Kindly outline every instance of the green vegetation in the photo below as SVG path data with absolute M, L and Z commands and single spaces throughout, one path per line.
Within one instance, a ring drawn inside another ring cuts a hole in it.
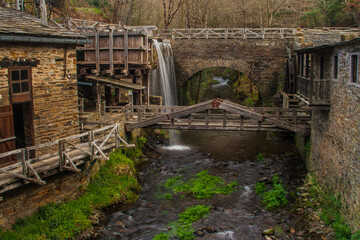
M 203 170 L 194 177 L 185 182 L 181 176 L 176 176 L 169 179 L 165 182 L 164 187 L 168 192 L 162 195 L 166 199 L 171 199 L 174 194 L 182 193 L 189 194 L 196 198 L 201 199 L 209 198 L 216 194 L 228 194 L 235 190 L 233 189 L 238 185 L 236 181 L 226 184 L 224 182 L 220 177 L 211 175 L 208 174 L 207 170 Z
M 261 162 L 263 162 L 265 159 L 262 153 L 259 153 L 257 156 L 257 160 Z
M 67 239 L 72 239 L 78 234 L 91 227 L 91 223 L 89 217 L 95 212 L 103 208 L 119 202 L 131 202 L 137 200 L 137 193 L 140 187 L 135 176 L 135 162 L 127 156 L 139 156 L 141 143 L 146 141 L 141 137 L 138 141 L 138 147 L 134 150 L 129 150 L 119 149 L 110 153 L 109 159 L 100 169 L 89 184 L 84 195 L 77 199 L 69 201 L 65 203 L 51 203 L 40 208 L 38 212 L 24 219 L 19 219 L 13 226 L 12 231 L 0 231 L 0 239 L 5 240 L 25 239 L 30 240 L 34 239 L 39 240 L 52 239 L 56 240 Z
M 288 199 L 287 201 L 286 196 L 288 193 L 284 188 L 281 181 L 277 175 L 274 175 L 272 179 L 273 184 L 271 189 L 267 191 L 265 185 L 265 183 L 261 183 L 259 182 L 255 184 L 255 191 L 263 200 L 263 202 L 267 210 L 275 210 L 288 204 Z
M 342 205 L 341 201 L 339 197 L 332 194 L 326 193 L 323 191 L 321 189 L 317 184 L 314 177 L 308 174 L 308 179 L 311 185 L 309 190 L 311 197 L 320 199 L 321 217 L 325 224 L 331 226 L 334 230 L 337 240 L 356 240 L 360 239 L 360 230 L 352 234 L 350 227 L 347 224 L 344 217 L 341 212 Z
M 181 240 L 190 240 L 195 239 L 194 233 L 194 229 L 191 228 L 192 224 L 207 216 L 210 211 L 210 207 L 205 205 L 198 205 L 187 208 L 183 213 L 178 214 L 178 220 L 168 224 L 168 228 L 170 228 L 170 230 L 164 233 L 160 233 L 153 238 L 153 240 L 164 240 L 171 239 L 174 237 Z

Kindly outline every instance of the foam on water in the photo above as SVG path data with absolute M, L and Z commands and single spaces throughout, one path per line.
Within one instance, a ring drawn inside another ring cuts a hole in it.
M 186 151 L 191 150 L 191 148 L 187 146 L 181 145 L 172 145 L 170 146 L 163 146 L 162 149 L 173 151 Z

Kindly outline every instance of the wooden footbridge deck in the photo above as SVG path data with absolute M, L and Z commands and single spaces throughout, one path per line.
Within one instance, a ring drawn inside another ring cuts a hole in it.
M 306 109 L 261 108 L 251 108 L 228 101 L 220 99 L 215 99 L 190 106 L 139 106 L 117 107 L 106 107 L 109 112 L 124 112 L 126 117 L 125 131 L 131 131 L 138 128 L 182 129 L 214 130 L 229 131 L 288 131 L 297 132 L 309 135 L 310 129 L 311 111 Z
M 107 160 L 108 158 L 105 153 L 114 148 L 125 147 L 134 147 L 135 145 L 129 144 L 119 136 L 119 124 L 113 124 L 102 128 L 69 137 L 51 142 L 12 151 L 0 154 L 0 158 L 11 156 L 18 158 L 18 162 L 8 166 L 0 168 L 0 194 L 16 188 L 28 183 L 34 183 L 42 185 L 47 183 L 42 179 L 60 172 L 64 171 L 81 172 L 79 166 L 88 160 L 92 165 L 99 159 Z

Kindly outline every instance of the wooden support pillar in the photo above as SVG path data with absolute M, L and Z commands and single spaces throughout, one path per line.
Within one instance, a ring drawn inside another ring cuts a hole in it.
M 191 128 L 192 120 L 192 114 L 189 114 L 188 117 L 188 127 Z
M 111 106 L 111 98 L 112 96 L 111 91 L 111 87 L 109 86 L 105 86 L 105 102 L 106 106 Z M 106 112 L 106 109 L 103 110 Z
M 125 74 L 129 73 L 128 72 L 128 31 L 126 28 L 124 38 L 124 56 Z
M 146 101 L 148 106 L 150 106 L 150 71 L 148 71 L 147 76 L 146 91 Z
M 240 118 L 240 126 L 241 130 L 243 130 L 244 120 L 244 116 L 241 115 Z
M 119 103 L 120 99 L 120 93 L 119 88 L 115 88 L 115 103 Z
M 141 121 L 142 119 L 142 110 L 140 106 L 137 107 L 138 115 L 138 121 Z
M 175 118 L 171 119 L 171 125 L 174 126 L 175 124 Z
M 22 173 L 25 177 L 27 175 L 27 171 L 26 160 L 26 156 L 27 154 L 25 149 L 22 149 L 21 154 L 22 152 L 22 159 L 21 157 L 22 165 Z
M 100 39 L 99 35 L 99 31 L 96 31 L 95 40 L 96 56 L 96 75 L 100 75 L 100 53 L 99 44 L 100 46 L 99 37 Z
M 114 74 L 114 64 L 113 49 L 114 45 L 113 36 L 113 29 L 110 29 L 109 34 L 109 56 L 110 60 L 109 58 L 110 64 L 110 75 L 113 76 Z
M 97 108 L 97 112 L 101 113 L 101 86 L 98 82 L 96 86 L 97 98 L 96 104 Z
M 313 92 L 314 76 L 315 59 L 314 53 L 312 54 L 307 58 L 310 60 L 310 66 L 311 64 L 309 76 L 310 80 L 309 95 L 309 103 L 312 103 L 313 97 Z
M 261 128 L 261 123 L 263 122 L 259 121 L 258 122 L 258 129 L 260 132 Z

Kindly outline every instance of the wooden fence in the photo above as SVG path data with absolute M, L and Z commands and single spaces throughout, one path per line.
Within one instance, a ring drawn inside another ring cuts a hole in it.
M 154 37 L 168 38 L 175 39 L 293 39 L 294 37 L 293 29 L 283 28 L 200 28 L 198 29 L 164 29 L 154 30 L 153 33 Z
M 119 128 L 118 124 L 114 124 L 102 128 L 50 142 L 16 150 L 0 154 L 0 158 L 16 155 L 18 159 L 17 163 L 1 168 L 0 169 L 0 193 L 8 191 L 21 186 L 25 183 L 31 182 L 42 185 L 47 183 L 41 178 L 49 176 L 62 171 L 67 171 L 80 172 L 78 166 L 82 164 L 87 160 L 96 160 L 100 159 L 109 160 L 105 153 L 113 148 L 126 147 L 134 147 L 135 145 L 129 144 L 119 136 Z M 46 152 L 46 150 L 52 150 L 55 148 L 59 150 L 37 155 L 38 151 Z

